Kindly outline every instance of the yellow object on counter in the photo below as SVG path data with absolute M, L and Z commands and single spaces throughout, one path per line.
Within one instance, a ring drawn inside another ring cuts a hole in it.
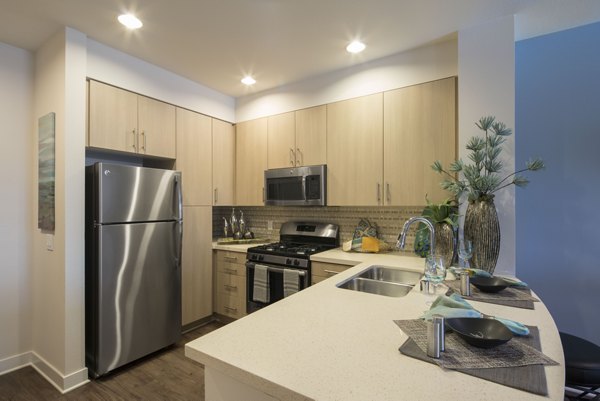
M 380 248 L 379 247 L 379 241 L 377 238 L 371 237 L 363 237 L 362 239 L 361 250 L 364 252 L 371 252 L 375 253 L 379 252 Z

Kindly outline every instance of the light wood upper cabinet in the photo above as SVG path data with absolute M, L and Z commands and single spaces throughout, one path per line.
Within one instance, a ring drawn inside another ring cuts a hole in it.
M 125 152 L 138 152 L 137 114 L 137 95 L 121 89 L 94 81 L 89 81 L 89 146 Z
M 212 137 L 213 189 L 213 205 L 217 206 L 224 205 L 234 205 L 235 151 L 235 127 L 231 124 L 220 120 L 212 119 Z
M 267 117 L 240 123 L 236 125 L 236 187 L 235 191 L 236 205 L 245 206 L 260 206 L 264 204 L 264 172 L 267 168 Z
M 176 136 L 175 132 L 176 122 L 176 110 L 175 106 L 142 96 L 138 96 L 138 128 L 139 132 L 138 147 L 138 152 L 150 155 L 174 159 L 176 156 Z
M 295 151 L 296 153 L 295 138 L 295 112 L 286 113 L 267 117 L 267 126 L 268 138 L 267 142 L 268 148 L 268 168 L 271 169 L 275 168 L 294 167 L 296 162 Z
M 327 154 L 328 176 L 328 205 L 351 206 L 374 206 L 383 204 L 382 194 L 383 162 L 383 94 L 379 93 L 327 105 Z
M 174 159 L 176 155 L 175 108 L 174 106 L 96 81 L 90 80 L 89 87 L 89 133 L 88 144 L 92 147 Z
M 268 117 L 268 169 L 326 164 L 326 153 L 327 109 L 325 105 Z
M 183 204 L 187 206 L 212 206 L 212 118 L 185 109 L 177 108 L 176 112 L 177 122 L 177 155 L 176 168 L 182 172 L 183 192 Z
M 213 281 L 212 270 L 212 206 L 197 206 L 189 207 L 185 206 L 183 212 L 184 216 L 182 254 L 182 325 L 188 324 L 211 315 L 213 310 L 212 302 L 213 298 L 212 285 Z
M 456 159 L 456 77 L 444 79 L 390 91 L 384 93 L 384 163 L 385 205 L 417 206 L 425 204 L 426 194 L 430 201 L 439 203 L 450 195 L 440 188 L 441 177 L 429 167 L 436 160 L 440 160 L 444 166 Z
M 296 147 L 295 151 L 296 161 L 296 166 L 304 166 L 326 164 L 327 156 L 327 107 L 324 105 L 295 111 L 296 135 Z

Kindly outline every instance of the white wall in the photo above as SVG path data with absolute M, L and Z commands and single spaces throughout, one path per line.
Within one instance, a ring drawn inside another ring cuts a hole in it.
M 87 381 L 87 370 L 84 365 L 84 205 L 84 175 L 86 94 L 85 90 L 86 62 L 86 36 L 69 28 L 65 28 L 47 41 L 36 53 L 34 128 L 32 135 L 37 140 L 37 118 L 51 112 L 56 112 L 55 135 L 55 233 L 42 233 L 37 227 L 37 201 L 33 208 L 34 217 L 33 232 L 33 365 L 62 392 Z M 34 200 L 37 196 L 37 157 L 35 157 L 33 178 Z M 46 237 L 53 234 L 54 251 L 46 250 Z M 37 155 L 35 145 L 33 151 Z
M 237 99 L 236 114 L 236 122 L 244 121 L 266 116 L 380 92 L 438 79 L 457 75 L 457 43 L 454 38 L 445 41 L 384 58 L 360 65 L 311 78 L 291 84 Z
M 493 115 L 509 127 L 515 129 L 515 70 L 514 35 L 514 17 L 510 16 L 460 31 L 458 37 L 458 65 L 459 87 L 458 93 L 459 105 L 459 155 L 463 160 L 468 161 L 465 145 L 469 138 L 482 132 L 473 124 L 482 116 Z M 513 187 L 508 187 L 497 193 L 494 201 L 499 215 L 501 235 L 501 248 L 496 270 L 500 274 L 515 275 L 515 196 Z M 506 172 L 511 174 L 514 170 L 514 136 L 510 136 L 506 142 L 503 160 Z
M 87 73 L 88 77 L 126 89 L 182 107 L 230 122 L 234 122 L 235 99 L 137 58 L 104 45 L 88 38 L 87 45 Z
M 31 188 L 32 163 L 31 142 L 33 98 L 33 55 L 24 50 L 0 43 L 0 87 L 3 91 L 0 95 L 0 142 L 4 145 L 0 146 L 0 188 L 2 188 L 0 214 L 0 253 L 2 261 L 0 265 L 0 373 L 17 367 L 27 362 L 26 353 L 31 350 L 31 307 L 30 303 L 31 287 L 31 238 L 30 229 L 32 222 L 31 206 L 33 202 L 33 196 Z

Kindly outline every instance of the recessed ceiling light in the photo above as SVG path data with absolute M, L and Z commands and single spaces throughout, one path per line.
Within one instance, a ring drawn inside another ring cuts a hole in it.
M 246 76 L 240 81 L 244 84 L 249 86 L 255 84 L 256 82 L 256 80 L 250 76 Z
M 358 53 L 364 50 L 366 46 L 365 44 L 359 41 L 352 41 L 346 48 L 346 50 L 351 53 Z
M 118 21 L 125 26 L 130 29 L 137 29 L 143 26 L 142 22 L 136 17 L 134 15 L 130 14 L 123 14 L 118 16 Z

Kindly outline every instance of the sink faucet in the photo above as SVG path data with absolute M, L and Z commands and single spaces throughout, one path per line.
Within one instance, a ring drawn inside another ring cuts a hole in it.
M 417 217 L 413 217 L 406 221 L 401 232 L 398 237 L 396 248 L 400 249 L 404 249 L 405 245 L 406 235 L 410 226 L 417 221 L 424 223 L 428 227 L 430 234 L 430 252 L 433 256 L 435 253 L 435 230 L 433 224 L 427 219 L 418 215 Z

